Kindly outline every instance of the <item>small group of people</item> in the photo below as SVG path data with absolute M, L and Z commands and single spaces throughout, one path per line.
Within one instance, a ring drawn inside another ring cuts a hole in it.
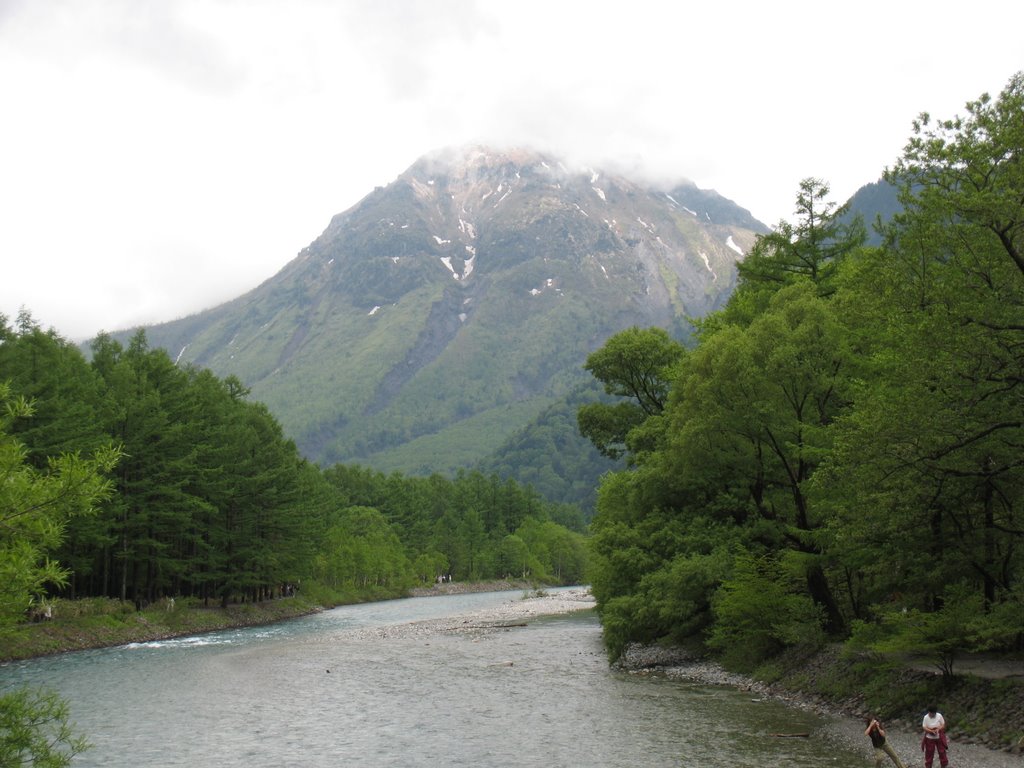
M 929 706 L 922 720 L 922 734 L 921 748 L 924 753 L 925 768 L 932 768 L 935 754 L 938 754 L 940 766 L 944 768 L 948 766 L 946 727 L 944 718 L 934 706 Z M 899 768 L 906 768 L 887 740 L 884 728 L 877 718 L 868 718 L 865 733 L 871 740 L 875 753 L 875 768 L 881 768 L 886 756 Z

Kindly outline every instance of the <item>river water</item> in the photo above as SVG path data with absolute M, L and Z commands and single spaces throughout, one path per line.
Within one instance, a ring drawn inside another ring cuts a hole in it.
M 758 768 L 866 765 L 865 757 L 830 741 L 825 722 L 815 715 L 727 688 L 609 670 L 600 640 L 600 627 L 592 611 L 533 620 L 527 625 L 473 637 L 448 633 L 377 638 L 358 630 L 463 614 L 521 597 L 521 591 L 417 598 L 345 607 L 274 625 L 12 663 L 0 668 L 0 689 L 25 684 L 53 688 L 70 702 L 73 721 L 95 746 L 75 760 L 74 766 L 169 767 L 439 766 L 581 768 L 735 767 Z M 811 732 L 811 738 L 776 738 L 771 733 Z

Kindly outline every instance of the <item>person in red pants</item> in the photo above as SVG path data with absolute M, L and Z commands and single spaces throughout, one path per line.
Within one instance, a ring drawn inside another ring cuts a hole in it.
M 943 716 L 934 706 L 929 706 L 927 712 L 922 721 L 923 736 L 921 745 L 925 755 L 925 768 L 932 768 L 934 755 L 938 751 L 940 766 L 944 768 L 948 766 L 947 748 L 948 744 L 945 730 L 946 726 Z

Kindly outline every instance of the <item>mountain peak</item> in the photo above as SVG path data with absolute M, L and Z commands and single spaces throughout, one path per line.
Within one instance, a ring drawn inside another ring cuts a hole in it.
M 239 377 L 275 414 L 306 456 L 320 462 L 355 461 L 382 468 L 429 472 L 470 465 L 581 381 L 586 356 L 614 333 L 632 325 L 665 327 L 681 337 L 689 327 L 686 321 L 721 306 L 735 285 L 735 263 L 765 228 L 730 201 L 685 181 L 667 192 L 601 169 L 572 167 L 552 155 L 526 148 L 471 145 L 440 149 L 417 160 L 394 181 L 333 218 L 325 232 L 275 276 L 249 294 L 201 315 L 150 329 L 149 340 L 178 359 Z
M 591 166 L 573 165 L 554 155 L 524 146 L 501 147 L 477 144 L 440 148 L 418 159 L 399 179 L 430 177 L 446 178 L 454 180 L 471 180 L 503 173 L 518 177 L 528 175 L 553 184 L 575 177 L 593 180 L 603 177 L 614 176 L 622 183 L 627 179 L 619 174 L 611 174 Z
M 553 165 L 558 163 L 552 156 L 524 146 L 513 146 L 503 147 L 479 144 L 467 144 L 465 145 L 443 147 L 426 154 L 414 163 L 409 170 L 414 170 L 427 172 L 454 173 L 458 175 L 510 166 L 525 168 L 547 164 Z

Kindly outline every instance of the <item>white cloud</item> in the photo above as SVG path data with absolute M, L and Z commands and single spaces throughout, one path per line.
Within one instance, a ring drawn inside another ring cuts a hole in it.
M 1018 37 L 1024 10 L 983 0 L 967 8 L 947 2 L 866 3 L 840 9 L 814 2 L 671 4 L 651 0 L 582 2 L 356 1 L 183 0 L 148 3 L 125 0 L 17 2 L 0 3 L 0 196 L 1 312 L 13 316 L 24 304 L 40 322 L 76 339 L 134 323 L 171 319 L 235 297 L 271 276 L 323 230 L 330 218 L 437 147 L 476 141 L 533 144 L 581 165 L 627 169 L 657 179 L 687 178 L 730 197 L 769 224 L 790 216 L 799 179 L 814 175 L 830 182 L 836 199 L 844 199 L 898 156 L 918 112 L 951 117 L 984 91 L 997 93 L 1021 65 Z

